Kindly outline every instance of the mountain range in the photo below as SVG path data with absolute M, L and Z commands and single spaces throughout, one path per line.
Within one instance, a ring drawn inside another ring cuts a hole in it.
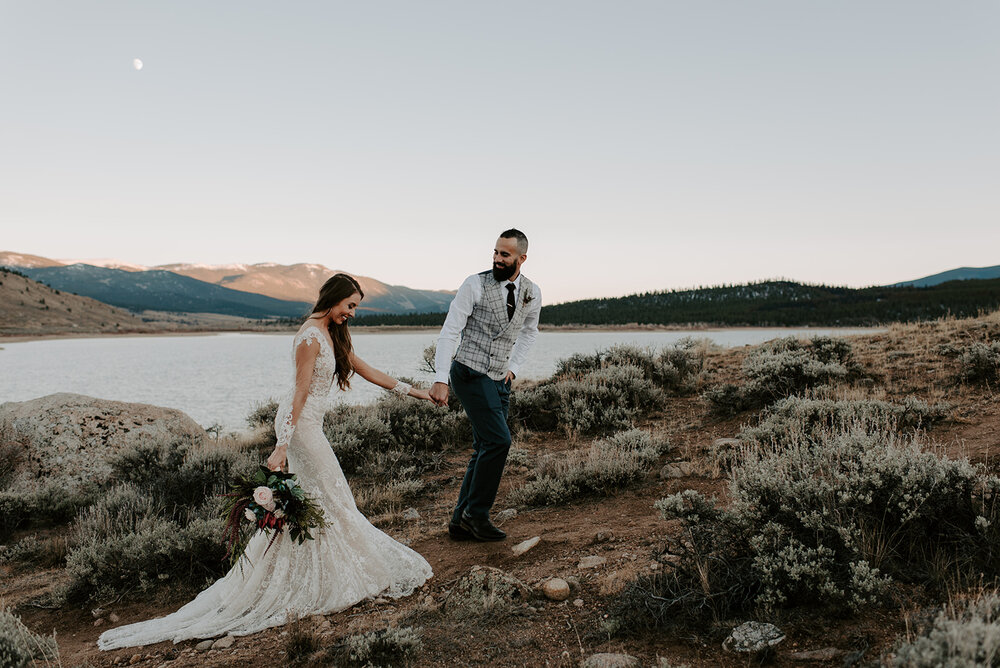
M 318 264 L 284 265 L 273 263 L 217 265 L 173 264 L 150 267 L 112 260 L 73 261 L 9 252 L 0 252 L 0 266 L 12 267 L 40 282 L 128 309 L 215 313 L 255 318 L 270 317 L 299 317 L 312 305 L 323 282 L 337 271 Z M 358 311 L 368 313 L 395 314 L 438 312 L 446 311 L 454 293 L 393 286 L 369 277 L 356 276 L 366 297 Z
M 978 268 L 972 267 L 963 267 L 946 271 L 910 281 L 894 284 L 893 287 L 902 287 L 906 286 L 919 287 L 928 287 L 955 280 L 978 280 L 1000 278 L 1000 265 L 995 266 Z

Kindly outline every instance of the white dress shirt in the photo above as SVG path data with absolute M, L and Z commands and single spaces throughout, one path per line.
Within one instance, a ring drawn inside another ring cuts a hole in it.
M 435 358 L 435 382 L 449 383 L 450 368 L 453 357 L 459 345 L 459 338 L 475 306 L 483 297 L 482 283 L 478 274 L 473 274 L 463 282 L 449 308 L 448 314 L 438 339 Z M 511 353 L 508 370 L 517 376 L 537 336 L 541 302 L 540 289 L 535 284 L 533 299 L 525 306 L 527 310 L 523 324 Z M 520 274 L 512 281 L 504 281 L 500 292 L 506 295 L 506 284 L 513 283 L 515 287 L 515 304 L 520 297 Z

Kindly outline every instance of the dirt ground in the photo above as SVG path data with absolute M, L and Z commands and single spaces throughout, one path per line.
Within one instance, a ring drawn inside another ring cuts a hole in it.
M 652 557 L 670 530 L 652 506 L 665 495 L 689 488 L 725 497 L 728 482 L 706 457 L 714 438 L 731 437 L 756 417 L 750 413 L 724 420 L 711 415 L 704 399 L 692 397 L 670 399 L 661 413 L 641 426 L 669 439 L 673 446 L 660 462 L 692 461 L 695 474 L 684 478 L 661 480 L 658 465 L 642 484 L 611 497 L 587 499 L 557 507 L 523 510 L 502 526 L 509 538 L 499 543 L 453 542 L 447 536 L 446 525 L 467 457 L 465 452 L 450 452 L 438 475 L 442 486 L 416 506 L 422 519 L 385 527 L 386 531 L 427 557 L 435 576 L 417 593 L 399 601 L 366 601 L 340 613 L 299 623 L 313 629 L 326 620 L 330 628 L 319 635 L 327 647 L 347 635 L 392 624 L 421 626 L 424 646 L 417 666 L 577 666 L 583 658 L 597 652 L 624 652 L 639 658 L 641 666 L 655 666 L 659 657 L 694 667 L 747 665 L 745 660 L 721 651 L 721 640 L 744 619 L 723 620 L 695 635 L 639 634 L 635 637 L 609 639 L 599 630 L 611 597 L 637 575 L 661 568 Z M 955 366 L 936 346 L 997 337 L 1000 332 L 1000 313 L 980 319 L 892 326 L 883 334 L 852 339 L 857 357 L 873 380 L 844 392 L 895 400 L 908 396 L 952 405 L 951 417 L 928 433 L 927 441 L 954 458 L 966 456 L 996 472 L 1000 446 L 1000 403 L 993 389 L 954 382 Z M 286 648 L 292 629 L 278 628 L 241 638 L 228 650 L 194 651 L 196 641 L 103 652 L 96 649 L 97 636 L 109 627 L 106 617 L 113 612 L 124 624 L 169 613 L 189 599 L 193 592 L 165 591 L 155 600 L 106 603 L 99 627 L 90 609 L 40 609 L 30 602 L 59 581 L 60 569 L 7 572 L 0 586 L 0 595 L 34 631 L 57 634 L 63 666 L 271 666 L 287 664 Z M 922 592 L 899 590 L 893 604 L 858 617 L 832 620 L 792 611 L 775 620 L 788 636 L 772 661 L 775 666 L 811 665 L 789 658 L 791 652 L 835 648 L 846 653 L 864 650 L 864 661 L 876 660 L 907 628 L 907 617 L 925 604 Z M 436 613 L 452 584 L 474 565 L 492 566 L 510 573 L 534 588 L 551 576 L 578 578 L 579 586 L 568 601 L 556 603 L 539 598 L 521 610 L 494 619 L 455 623 Z M 536 454 L 583 445 L 562 436 L 527 434 L 514 444 Z M 708 360 L 715 381 L 735 378 L 744 351 L 713 352 Z M 506 491 L 528 479 L 528 470 L 521 466 L 507 471 L 495 511 L 504 508 Z M 538 535 L 541 543 L 518 558 L 511 553 L 511 546 Z M 591 569 L 578 568 L 580 558 L 593 555 L 607 557 L 606 565 Z

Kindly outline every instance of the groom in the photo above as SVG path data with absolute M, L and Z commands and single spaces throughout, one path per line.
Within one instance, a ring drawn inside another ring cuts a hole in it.
M 451 304 L 437 343 L 435 361 L 436 377 L 429 396 L 440 406 L 447 406 L 449 380 L 469 419 L 473 430 L 473 451 L 449 526 L 449 535 L 456 540 L 474 538 L 481 541 L 503 540 L 507 535 L 490 522 L 489 513 L 495 499 L 511 442 L 507 419 L 511 385 L 537 336 L 541 299 L 539 288 L 519 272 L 527 256 L 528 240 L 522 232 L 511 228 L 501 234 L 494 249 L 492 270 L 470 276 L 465 280 Z

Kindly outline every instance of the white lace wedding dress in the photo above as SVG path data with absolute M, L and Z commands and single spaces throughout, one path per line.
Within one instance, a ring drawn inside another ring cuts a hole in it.
M 279 439 L 291 437 L 287 452 L 289 470 L 297 475 L 301 486 L 322 506 L 329 525 L 312 539 L 298 545 L 284 533 L 267 549 L 270 537 L 260 532 L 250 541 L 242 569 L 237 565 L 188 604 L 167 616 L 107 630 L 97 641 L 101 650 L 152 644 L 158 642 L 210 638 L 225 634 L 246 635 L 286 623 L 295 617 L 340 611 L 373 596 L 401 597 L 410 594 L 432 576 L 432 569 L 424 558 L 371 525 L 359 511 L 338 462 L 321 428 L 334 376 L 335 360 L 329 341 L 317 327 L 310 325 L 296 335 L 293 349 L 305 342 L 318 340 L 320 347 L 307 400 L 296 426 L 291 425 L 292 389 L 279 403 L 276 426 Z

